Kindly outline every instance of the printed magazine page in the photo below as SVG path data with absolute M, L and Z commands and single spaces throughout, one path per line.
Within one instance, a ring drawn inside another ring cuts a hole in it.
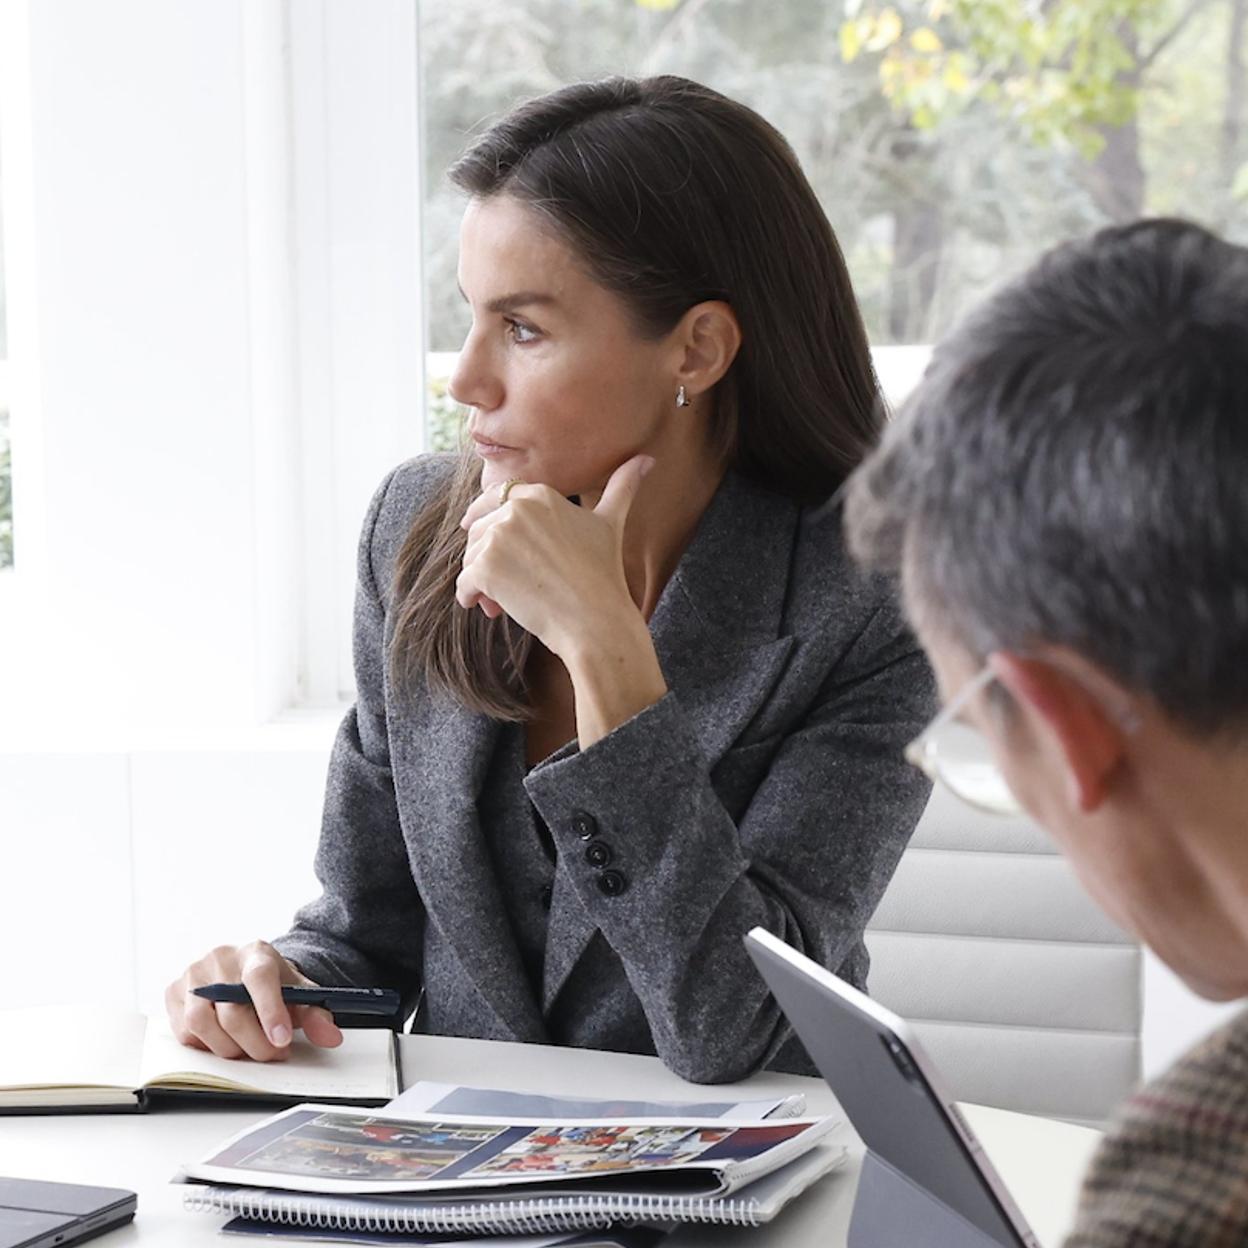
M 415 1116 L 442 1114 L 501 1117 L 511 1120 L 566 1118 L 627 1119 L 652 1118 L 711 1118 L 744 1121 L 799 1117 L 806 1112 L 806 1100 L 801 1093 L 778 1098 L 736 1101 L 665 1102 L 615 1099 L 581 1098 L 457 1085 L 422 1080 L 413 1084 L 384 1107 L 388 1113 Z
M 760 1124 L 732 1124 L 715 1119 L 587 1120 L 531 1120 L 521 1123 L 462 1116 L 398 1117 L 382 1112 L 343 1111 L 340 1107 L 306 1105 L 287 1110 L 236 1136 L 184 1172 L 190 1179 L 328 1193 L 377 1194 L 438 1191 L 461 1194 L 467 1189 L 538 1183 L 570 1183 L 644 1175 L 663 1189 L 713 1194 L 729 1190 L 733 1173 L 746 1168 L 752 1178 L 805 1151 L 836 1125 L 834 1120 L 784 1120 Z

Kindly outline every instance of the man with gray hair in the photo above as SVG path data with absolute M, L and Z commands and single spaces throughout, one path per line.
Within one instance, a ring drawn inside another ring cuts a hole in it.
M 1219 1001 L 1248 996 L 1248 251 L 1185 222 L 1153 219 L 1059 247 L 989 301 L 937 347 L 923 381 L 876 451 L 850 482 L 845 511 L 851 545 L 861 562 L 898 574 L 909 617 L 932 661 L 947 707 L 910 751 L 915 761 L 971 802 L 1002 810 L 1014 799 L 1054 835 L 1091 893 L 1120 924 L 1140 935 L 1196 992 Z M 1125 1103 L 1092 1163 L 1069 1248 L 1248 1244 L 1248 1015 L 1241 1014 Z M 951 724 L 982 737 L 983 758 L 949 748 Z

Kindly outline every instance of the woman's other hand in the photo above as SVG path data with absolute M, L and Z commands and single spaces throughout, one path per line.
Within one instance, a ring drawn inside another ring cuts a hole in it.
M 317 986 L 262 939 L 242 946 L 219 946 L 197 961 L 166 988 L 165 998 L 169 1019 L 176 1038 L 184 1045 L 207 1050 L 226 1058 L 248 1057 L 261 1061 L 283 1061 L 289 1056 L 293 1030 L 302 1029 L 308 1041 L 321 1047 L 338 1047 L 343 1037 L 329 1010 L 307 1006 L 287 1006 L 281 998 L 282 985 Z M 254 1006 L 210 1002 L 192 993 L 194 988 L 214 983 L 241 983 L 247 987 Z

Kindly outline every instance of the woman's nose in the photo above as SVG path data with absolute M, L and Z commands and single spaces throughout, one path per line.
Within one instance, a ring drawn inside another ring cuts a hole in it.
M 448 390 L 452 398 L 462 405 L 489 410 L 498 406 L 502 398 L 502 386 L 496 371 L 491 365 L 488 352 L 473 329 L 466 338 L 448 382 Z

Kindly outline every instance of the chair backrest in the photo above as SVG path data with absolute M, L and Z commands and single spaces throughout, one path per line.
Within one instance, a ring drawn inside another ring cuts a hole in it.
M 1099 1126 L 1140 1078 L 1142 993 L 1140 948 L 1095 907 L 1048 836 L 1028 822 L 978 814 L 937 786 L 895 876 L 868 928 L 866 941 L 872 960 L 867 989 L 878 1001 L 911 1022 L 956 1099 Z

